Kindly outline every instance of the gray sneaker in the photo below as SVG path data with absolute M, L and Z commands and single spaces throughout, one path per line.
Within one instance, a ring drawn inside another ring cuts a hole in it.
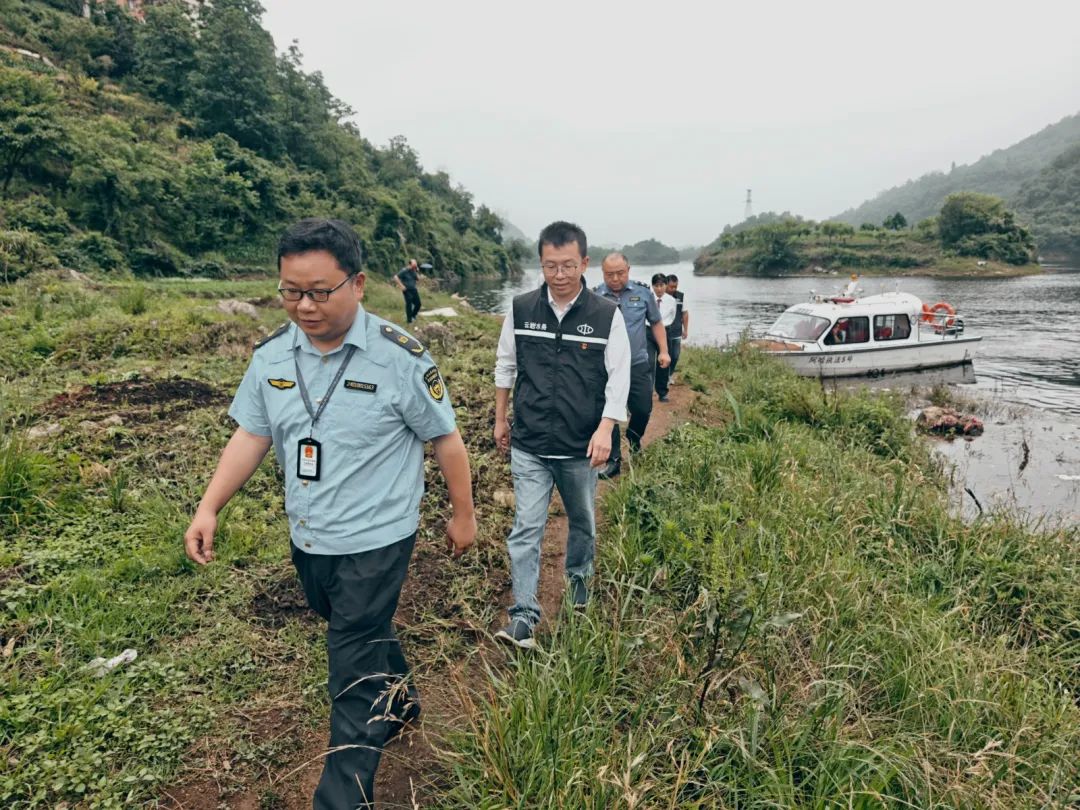
M 575 576 L 570 578 L 569 586 L 571 593 L 571 602 L 574 610 L 583 610 L 587 607 L 589 596 L 587 585 L 584 579 Z
M 532 628 L 526 620 L 515 617 L 507 627 L 495 632 L 495 638 L 506 643 L 512 644 L 522 649 L 533 649 L 536 645 L 533 635 Z

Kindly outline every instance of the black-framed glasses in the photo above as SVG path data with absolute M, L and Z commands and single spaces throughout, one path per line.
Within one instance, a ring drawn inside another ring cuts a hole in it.
M 544 262 L 541 266 L 543 271 L 547 274 L 555 276 L 561 271 L 566 275 L 571 275 L 581 267 L 580 263 L 572 262 L 566 262 L 562 264 L 558 264 L 553 262 Z
M 315 302 L 321 303 L 327 301 L 332 293 L 339 289 L 354 278 L 356 274 L 350 274 L 339 284 L 333 288 L 329 289 L 315 289 L 303 290 L 295 288 L 286 288 L 278 287 L 278 291 L 284 300 L 292 302 L 300 301 L 305 296 Z

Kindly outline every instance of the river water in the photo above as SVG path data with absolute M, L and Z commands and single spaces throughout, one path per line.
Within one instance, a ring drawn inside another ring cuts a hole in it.
M 867 278 L 860 284 L 865 295 L 897 289 L 917 295 L 926 302 L 947 301 L 956 306 L 965 323 L 966 333 L 984 337 L 975 352 L 975 388 L 1001 400 L 1080 417 L 1080 271 L 1062 271 L 1010 279 Z M 645 283 L 653 273 L 678 274 L 690 314 L 689 345 L 721 344 L 749 327 L 753 331 L 765 329 L 786 307 L 808 299 L 811 288 L 822 294 L 840 290 L 846 282 L 844 275 L 807 278 L 767 278 L 694 276 L 690 261 L 677 264 L 636 268 L 634 276 Z M 477 309 L 505 313 L 512 297 L 541 283 L 539 269 L 527 269 L 523 278 L 514 281 L 472 284 L 461 291 Z M 586 277 L 591 286 L 600 281 L 599 269 L 591 269 Z
M 964 319 L 966 334 L 983 336 L 975 352 L 974 375 L 934 372 L 904 376 L 897 387 L 944 382 L 966 383 L 962 392 L 983 402 L 987 432 L 974 442 L 941 443 L 940 450 L 956 466 L 958 501 L 966 513 L 973 514 L 974 500 L 963 493 L 971 487 L 984 508 L 1021 508 L 1033 517 L 1052 516 L 1069 521 L 1080 520 L 1080 269 L 1054 268 L 1052 272 L 1011 279 L 866 278 L 860 285 L 864 295 L 896 289 L 914 294 L 927 302 L 946 301 L 954 305 Z M 631 275 L 645 283 L 653 273 L 678 274 L 690 314 L 688 345 L 722 345 L 745 329 L 761 331 L 789 306 L 808 299 L 811 289 L 823 294 L 838 291 L 848 280 L 843 275 L 776 279 L 767 278 L 694 276 L 690 261 L 677 264 L 635 268 Z M 504 314 L 513 296 L 539 285 L 540 270 L 533 268 L 517 281 L 469 284 L 460 291 L 478 309 Z M 600 282 L 599 267 L 586 274 L 590 286 Z

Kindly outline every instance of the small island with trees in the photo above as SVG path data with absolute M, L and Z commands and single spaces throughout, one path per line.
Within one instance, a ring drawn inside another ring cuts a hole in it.
M 858 272 L 864 274 L 959 276 L 1012 276 L 1039 272 L 1033 236 L 998 197 L 971 192 L 949 194 L 938 215 L 912 224 L 898 211 L 884 218 L 881 223 L 864 223 L 858 228 L 840 221 L 815 222 L 789 213 L 765 213 L 728 227 L 693 260 L 696 275 L 751 275 L 768 276 Z

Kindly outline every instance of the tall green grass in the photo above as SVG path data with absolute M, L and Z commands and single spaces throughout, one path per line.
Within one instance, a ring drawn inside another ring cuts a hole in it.
M 136 288 L 148 314 L 124 298 L 125 284 L 80 284 L 45 272 L 0 288 L 0 412 L 17 430 L 0 439 L 0 808 L 125 807 L 148 806 L 179 782 L 211 778 L 232 792 L 296 768 L 296 750 L 327 721 L 324 626 L 301 613 L 302 596 L 291 566 L 278 470 L 264 464 L 222 515 L 213 565 L 198 569 L 183 556 L 182 534 L 231 430 L 225 404 L 244 372 L 255 340 L 287 319 L 273 298 L 276 279 L 148 282 Z M 417 665 L 473 647 L 469 626 L 487 627 L 494 615 L 505 562 L 501 545 L 483 544 L 458 563 L 446 561 L 444 548 L 445 484 L 432 474 L 416 557 L 427 590 L 415 602 L 405 635 Z M 490 374 L 499 324 L 484 316 L 465 315 L 448 323 L 459 344 L 452 356 L 438 358 L 470 450 L 478 490 L 506 488 L 508 473 L 490 438 Z M 144 406 L 101 399 L 53 399 L 94 384 L 169 382 L 175 376 L 202 381 L 223 397 L 199 408 L 179 397 Z M 385 317 L 400 320 L 402 296 L 385 284 L 369 281 L 364 305 Z M 477 515 L 486 537 L 504 537 L 510 513 L 481 499 Z M 98 679 L 86 665 L 96 657 L 110 657 L 130 646 L 139 658 Z M 225 315 L 215 308 L 221 297 L 257 300 L 258 319 Z M 39 439 L 25 438 L 25 426 L 57 423 L 61 428 Z M 434 307 L 453 303 L 448 296 L 424 293 Z M 289 733 L 266 735 L 265 721 Z M 105 422 L 114 413 L 123 424 Z
M 766 360 L 740 350 L 728 355 L 691 352 L 684 376 L 708 394 L 697 415 L 716 426 L 687 425 L 653 447 L 605 501 L 606 527 L 600 539 L 602 595 L 584 619 L 562 618 L 538 655 L 510 661 L 475 695 L 463 729 L 451 738 L 445 755 L 453 778 L 441 806 L 558 808 L 871 807 L 1065 807 L 1080 800 L 1080 710 L 1075 699 L 1080 687 L 1080 548 L 1076 528 L 1035 532 L 1003 516 L 966 525 L 949 514 L 937 466 L 913 437 L 898 402 L 866 394 L 839 394 L 791 376 Z

